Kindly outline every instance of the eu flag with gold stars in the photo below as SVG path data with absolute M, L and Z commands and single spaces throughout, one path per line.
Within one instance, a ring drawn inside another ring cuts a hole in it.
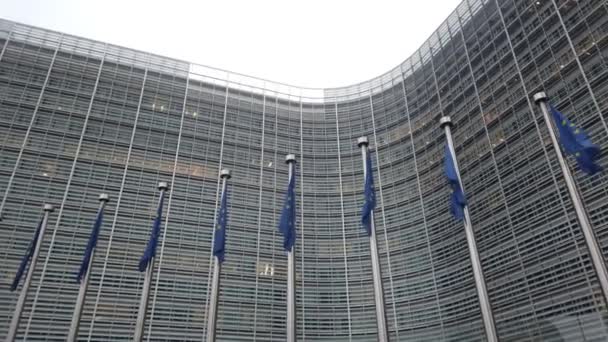
M 148 243 L 141 258 L 140 259 L 138 268 L 140 272 L 144 272 L 152 260 L 156 255 L 156 250 L 161 231 L 161 223 L 163 210 L 164 196 L 165 191 L 162 191 L 159 203 L 157 210 L 157 214 L 154 220 Z
M 467 204 L 467 200 L 459 180 L 454 161 L 448 145 L 446 143 L 445 147 L 444 158 L 444 170 L 449 183 L 452 189 L 452 192 L 450 200 L 451 204 L 450 211 L 452 214 L 458 221 L 462 221 L 464 218 L 464 208 Z
M 601 152 L 599 147 L 591 142 L 586 133 L 568 120 L 562 113 L 552 106 L 550 106 L 552 115 L 559 132 L 559 141 L 566 153 L 575 157 L 579 166 L 583 172 L 592 175 L 598 172 L 602 169 L 595 161 L 599 158 Z
M 24 256 L 23 257 L 10 288 L 11 291 L 15 291 L 17 288 L 19 283 L 33 256 L 39 237 L 43 221 L 43 219 L 41 219 L 35 232 L 34 236 L 29 245 Z
M 283 246 L 285 250 L 289 252 L 295 244 L 296 239 L 295 218 L 296 220 L 295 185 L 296 180 L 295 169 L 289 181 L 288 187 L 280 220 L 279 229 L 283 236 Z
M 98 213 L 86 247 L 79 271 L 75 280 L 80 284 L 83 278 L 87 274 L 90 261 L 97 243 L 103 219 L 103 209 L 99 209 Z
M 376 199 L 372 169 L 372 163 L 371 156 L 368 150 L 366 161 L 366 172 L 364 190 L 365 201 L 362 210 L 362 223 L 369 237 L 370 235 L 371 237 L 372 213 L 375 208 L 376 204 Z
M 219 262 L 222 263 L 225 258 L 225 251 L 226 229 L 227 222 L 228 218 L 227 205 L 228 190 L 226 189 L 222 195 L 220 209 L 218 215 L 217 228 L 214 236 L 213 255 L 217 257 Z

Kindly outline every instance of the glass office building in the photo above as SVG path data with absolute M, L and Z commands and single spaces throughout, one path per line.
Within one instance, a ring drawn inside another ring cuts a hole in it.
M 155 215 L 159 180 L 170 183 L 144 335 L 152 341 L 204 340 L 210 291 L 212 230 L 218 205 L 219 169 L 231 168 L 227 252 L 222 274 L 217 330 L 219 341 L 284 341 L 286 312 L 286 258 L 277 226 L 287 179 L 286 153 L 295 153 L 298 159 L 297 321 L 299 341 L 375 341 L 377 336 L 368 239 L 359 221 L 363 198 L 363 169 L 357 137 L 369 136 L 377 195 L 376 222 L 388 329 L 392 341 L 486 341 L 463 225 L 449 215 L 449 192 L 442 168 L 444 135 L 438 124 L 440 116 L 452 116 L 455 144 L 498 335 L 501 341 L 603 341 L 608 339 L 608 310 L 541 114 L 531 97 L 542 90 L 605 150 L 608 144 L 608 4 L 601 0 L 465 0 L 416 52 L 399 66 L 374 79 L 344 88 L 302 89 L 0 19 L 0 188 L 2 192 L 0 232 L 0 335 L 5 336 L 18 295 L 7 290 L 46 203 L 55 204 L 18 331 L 18 339 L 65 341 L 78 291 L 75 278 L 102 192 L 110 196 L 94 263 L 79 336 L 83 341 L 126 340 L 132 338 L 144 275 L 136 269 Z M 568 160 L 604 256 L 608 258 L 608 173 L 588 177 Z M 608 168 L 607 156 L 599 161 Z

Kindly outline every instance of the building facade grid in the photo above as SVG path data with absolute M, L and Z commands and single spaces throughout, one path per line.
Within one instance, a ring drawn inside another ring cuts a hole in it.
M 79 339 L 96 341 L 131 339 L 144 276 L 135 269 L 155 214 L 158 181 L 169 181 L 170 185 L 146 325 L 146 340 L 204 340 L 210 291 L 212 237 L 219 196 L 219 170 L 231 168 L 227 257 L 222 273 L 216 338 L 223 341 L 281 341 L 285 340 L 286 262 L 276 224 L 287 178 L 284 155 L 295 152 L 298 161 L 297 326 L 299 341 L 371 341 L 377 335 L 368 241 L 360 223 L 363 175 L 357 137 L 369 136 L 378 196 L 376 224 L 389 334 L 393 341 L 486 341 L 463 226 L 448 214 L 448 191 L 442 169 L 444 135 L 438 124 L 440 116 L 452 117 L 454 140 L 498 335 L 501 341 L 607 340 L 607 308 L 541 115 L 530 95 L 542 90 L 602 147 L 608 146 L 608 5 L 602 0 L 464 0 L 417 51 L 399 66 L 370 81 L 335 89 L 304 89 L 11 22 L 0 19 L 0 184 L 3 191 L 0 204 L 0 254 L 5 262 L 0 267 L 0 334 L 6 334 L 17 297 L 7 289 L 40 217 L 43 202 L 59 208 L 51 217 L 17 337 L 22 340 L 65 340 L 78 289 L 74 279 L 98 204 L 97 197 L 102 191 L 110 195 L 83 313 Z M 584 204 L 604 256 L 608 257 L 608 182 L 604 173 L 588 178 L 569 160 Z

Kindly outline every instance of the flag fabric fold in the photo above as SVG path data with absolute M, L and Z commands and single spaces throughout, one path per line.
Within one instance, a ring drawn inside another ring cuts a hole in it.
M 155 257 L 156 253 L 156 249 L 160 233 L 160 229 L 162 217 L 164 198 L 165 191 L 161 191 L 161 196 L 157 210 L 157 215 L 153 223 L 153 227 L 151 232 L 150 237 L 145 250 L 139 262 L 139 271 L 144 272 L 147 268 L 151 260 Z
M 593 144 L 586 133 L 568 120 L 566 116 L 564 115 L 551 105 L 550 107 L 552 116 L 559 133 L 559 141 L 566 154 L 574 156 L 581 170 L 587 174 L 592 175 L 602 170 L 601 166 L 596 163 L 597 159 L 600 157 L 601 151 L 597 145 Z
M 372 167 L 372 162 L 371 155 L 368 150 L 366 161 L 366 172 L 364 188 L 364 203 L 362 208 L 361 219 L 363 225 L 368 235 L 371 236 L 372 217 L 372 213 L 375 208 L 376 204 L 376 199 L 373 176 Z
M 103 219 L 103 209 L 100 209 L 98 213 L 92 230 L 85 250 L 79 271 L 76 277 L 76 282 L 81 283 L 82 279 L 88 271 L 89 263 L 92 256 L 94 250 L 97 244 L 99 234 Z
M 450 200 L 451 203 L 450 208 L 451 213 L 456 219 L 460 221 L 464 219 L 464 208 L 467 204 L 467 200 L 460 183 L 452 155 L 449 148 L 447 144 L 445 145 L 444 168 L 445 174 L 452 189 L 452 192 Z
M 296 213 L 295 190 L 296 177 L 294 169 L 292 176 L 289 180 L 287 191 L 284 202 L 282 213 L 280 218 L 279 229 L 283 236 L 283 246 L 285 250 L 289 252 L 295 244 L 296 238 L 296 230 L 295 225 Z
M 228 218 L 227 207 L 227 202 L 228 192 L 227 187 L 222 195 L 220 209 L 218 214 L 217 227 L 215 231 L 213 249 L 213 255 L 219 259 L 217 260 L 221 263 L 225 260 L 225 250 L 226 228 Z
M 43 221 L 43 219 L 41 219 L 35 232 L 33 238 L 30 242 L 27 249 L 25 254 L 22 259 L 19 267 L 16 273 L 10 289 L 11 291 L 15 291 L 17 288 L 19 283 L 33 256 L 39 237 Z

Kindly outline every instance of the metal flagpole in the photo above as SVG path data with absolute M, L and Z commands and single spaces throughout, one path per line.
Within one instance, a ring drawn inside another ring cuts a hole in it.
M 545 123 L 548 129 L 550 137 L 566 183 L 568 191 L 575 209 L 576 214 L 588 249 L 606 302 L 608 302 L 608 272 L 598 243 L 596 239 L 584 206 L 582 202 L 576 185 L 574 179 L 561 150 L 551 120 L 547 103 L 548 98 L 545 92 L 540 92 L 533 96 L 534 100 L 541 109 Z
M 497 342 L 498 338 L 496 332 L 494 319 L 487 291 L 486 285 L 473 231 L 468 205 L 463 207 L 464 213 L 464 221 L 466 237 L 477 291 L 484 325 L 488 342 Z M 440 119 L 440 127 L 444 129 L 447 143 L 454 165 L 458 178 L 460 186 L 464 189 L 460 174 L 451 133 L 451 128 L 453 124 L 450 117 L 445 116 Z
M 95 252 L 95 247 L 91 252 L 90 256 L 87 270 L 83 277 L 81 282 L 76 304 L 74 311 L 70 328 L 67 340 L 69 342 L 73 342 L 77 341 L 77 336 L 79 328 L 82 311 L 84 304 L 89 282 L 90 274 Z M 105 206 L 109 200 L 109 196 L 104 193 L 99 195 L 100 206 L 99 204 L 98 214 L 104 210 Z
M 209 307 L 208 318 L 207 335 L 206 342 L 215 342 L 216 329 L 217 313 L 217 308 L 219 296 L 220 277 L 221 265 L 219 259 L 216 255 L 214 258 L 214 268 L 212 282 L 211 295 Z M 231 178 L 231 171 L 227 169 L 222 169 L 220 176 L 222 180 L 222 189 L 221 196 L 222 198 L 225 194 L 227 186 L 227 180 Z
M 134 338 L 134 342 L 142 342 L 147 310 L 150 290 L 153 273 L 154 265 L 154 257 L 152 257 L 149 262 L 146 269 L 144 281 L 136 325 Z M 168 188 L 167 182 L 159 182 L 158 187 L 160 191 L 159 204 Z
M 385 305 L 383 292 L 382 277 L 379 259 L 373 210 L 372 210 L 370 219 L 371 223 L 370 246 L 374 291 L 376 314 L 378 333 L 378 341 L 384 342 L 389 340 L 388 332 L 385 313 Z M 367 137 L 359 137 L 357 143 L 361 149 L 364 173 L 364 180 L 367 176 L 367 162 L 368 146 L 369 142 Z
M 16 335 L 27 295 L 36 265 L 37 259 L 39 255 L 50 213 L 55 210 L 51 204 L 45 204 L 43 208 L 44 212 L 44 215 L 40 230 L 33 255 L 29 265 L 25 281 L 22 287 L 15 309 L 6 339 L 6 342 L 11 342 L 15 341 Z
M 295 269 L 295 244 L 287 254 L 288 261 L 287 276 L 287 326 L 286 324 L 287 332 L 287 342 L 296 342 L 296 293 L 295 288 L 296 284 Z M 294 154 L 287 154 L 285 160 L 289 168 L 289 181 L 293 176 L 294 178 L 296 158 Z

